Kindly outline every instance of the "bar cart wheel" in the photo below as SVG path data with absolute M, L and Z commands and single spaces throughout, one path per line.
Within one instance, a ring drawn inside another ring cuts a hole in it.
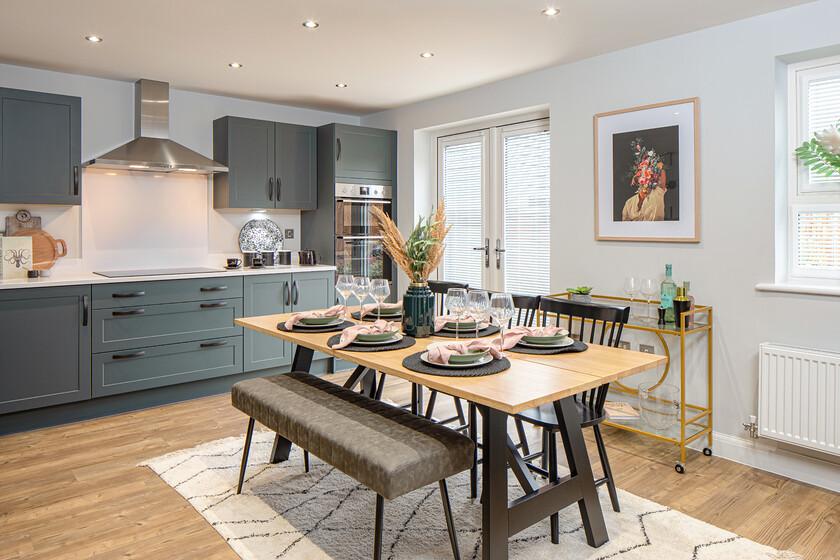
M 678 462 L 675 466 L 675 471 L 680 474 L 684 474 L 685 472 L 685 468 L 683 464 L 679 463 Z
M 713 450 L 707 447 L 705 448 L 703 448 L 703 454 L 708 457 L 712 456 L 713 455 L 712 451 Z

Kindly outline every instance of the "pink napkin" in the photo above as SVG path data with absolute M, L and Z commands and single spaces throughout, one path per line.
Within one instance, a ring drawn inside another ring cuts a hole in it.
M 377 334 L 389 332 L 398 332 L 399 328 L 395 322 L 379 319 L 370 324 L 360 324 L 346 328 L 342 332 L 339 342 L 331 347 L 333 349 L 340 349 L 345 347 L 352 343 L 360 334 Z
M 543 327 L 530 327 L 518 326 L 505 331 L 504 335 L 504 339 L 501 345 L 502 349 L 509 349 L 519 343 L 524 336 L 550 336 L 561 335 L 568 336 L 569 332 L 565 329 L 558 327 L 547 326 Z M 495 339 L 494 344 L 498 346 L 499 339 Z
M 486 339 L 472 339 L 474 340 L 443 342 L 430 344 L 427 349 L 429 361 L 440 364 L 448 364 L 450 356 L 454 354 L 462 355 L 471 352 L 489 350 L 492 356 L 496 359 L 504 357 L 503 353 L 498 349 L 498 345 Z
M 302 318 L 336 317 L 342 316 L 344 313 L 344 305 L 336 305 L 328 309 L 323 310 L 295 313 L 290 316 L 284 324 L 287 329 L 291 330 L 295 325 L 299 323 Z
M 459 321 L 462 322 L 470 322 L 476 319 L 469 313 L 458 318 L 451 315 L 443 315 L 435 317 L 434 324 L 434 331 L 437 332 L 441 330 L 446 324 L 446 323 Z M 485 327 L 487 323 L 480 322 L 479 327 L 480 329 Z M 475 329 L 464 329 L 464 332 L 467 332 Z
M 375 315 L 379 305 L 375 304 L 366 304 L 361 307 L 360 319 L 364 317 L 369 314 L 373 314 Z M 382 310 L 391 310 L 398 309 L 402 312 L 403 302 L 401 301 L 394 303 L 384 303 L 380 306 Z

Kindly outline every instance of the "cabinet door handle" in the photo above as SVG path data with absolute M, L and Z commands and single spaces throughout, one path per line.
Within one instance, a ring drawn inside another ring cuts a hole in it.
M 135 292 L 131 292 L 113 293 L 112 296 L 114 298 L 125 298 L 142 297 L 146 295 L 145 291 L 137 291 Z
M 201 287 L 200 292 L 213 292 L 224 291 L 228 289 L 228 287 L 224 285 L 220 286 Z
M 82 326 L 88 326 L 89 320 L 89 313 L 90 309 L 88 296 L 84 295 L 82 297 L 83 316 L 82 314 Z
M 298 305 L 299 296 L 299 292 L 298 285 L 296 280 L 294 280 L 292 285 L 293 297 L 293 305 Z
M 147 353 L 144 351 L 140 351 L 127 354 L 116 354 L 112 355 L 112 360 L 120 360 L 136 358 L 142 357 Z
M 342 149 L 341 140 L 340 138 L 336 138 L 337 150 L 337 154 L 336 161 L 339 161 L 341 156 Z
M 289 284 L 288 282 L 284 282 L 283 288 L 284 296 L 284 302 L 286 306 L 290 306 L 291 304 L 290 293 Z
M 216 341 L 212 342 L 201 343 L 199 348 L 208 348 L 219 347 L 223 346 L 227 344 L 227 341 Z
M 269 179 L 268 188 L 268 197 L 269 201 L 273 201 L 274 189 L 274 180 L 271 176 Z
M 281 180 L 278 176 L 278 178 L 276 178 L 276 193 L 275 200 L 279 202 L 281 198 Z
M 203 309 L 208 309 L 225 307 L 227 304 L 227 302 L 216 302 L 212 303 L 203 303 L 199 305 Z
M 80 181 L 79 172 L 79 166 L 74 164 L 73 169 L 73 190 L 74 196 L 79 196 L 79 179 Z
M 135 310 L 117 311 L 113 311 L 112 316 L 116 317 L 127 316 L 131 316 L 142 315 L 145 313 L 145 309 L 133 309 Z

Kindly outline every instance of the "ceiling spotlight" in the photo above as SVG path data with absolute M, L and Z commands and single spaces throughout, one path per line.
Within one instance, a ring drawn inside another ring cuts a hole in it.
M 434 57 L 434 53 L 433 52 L 425 51 L 426 52 L 421 52 L 419 56 L 422 58 L 426 59 Z
M 340 82 L 335 84 L 335 87 L 340 88 L 347 88 L 348 86 L 348 84 L 346 83 Z
M 227 65 L 231 68 L 236 69 L 242 68 L 243 66 L 241 63 L 237 62 L 232 62 Z
M 541 11 L 543 15 L 551 17 L 554 16 L 558 15 L 561 11 L 557 8 L 555 7 L 549 7 Z
M 308 29 L 315 29 L 319 27 L 319 23 L 317 21 L 313 20 L 309 19 L 311 20 L 306 20 L 302 22 L 302 26 Z
M 85 38 L 88 42 L 95 43 L 100 43 L 103 41 L 102 37 L 95 35 L 87 35 L 89 36 L 85 36 Z

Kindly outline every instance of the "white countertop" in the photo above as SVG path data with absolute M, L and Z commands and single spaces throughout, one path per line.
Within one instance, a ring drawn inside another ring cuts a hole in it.
M 138 276 L 115 278 L 109 278 L 89 272 L 62 272 L 54 271 L 52 276 L 34 279 L 23 278 L 19 279 L 0 279 L 0 290 L 35 287 L 50 287 L 95 284 L 104 284 L 147 281 L 172 280 L 199 278 L 210 278 L 290 273 L 301 273 L 319 271 L 335 270 L 335 266 L 329 265 L 314 265 L 310 266 L 290 265 L 279 265 L 274 267 L 255 269 L 220 270 L 216 272 L 210 272 L 148 276 Z

